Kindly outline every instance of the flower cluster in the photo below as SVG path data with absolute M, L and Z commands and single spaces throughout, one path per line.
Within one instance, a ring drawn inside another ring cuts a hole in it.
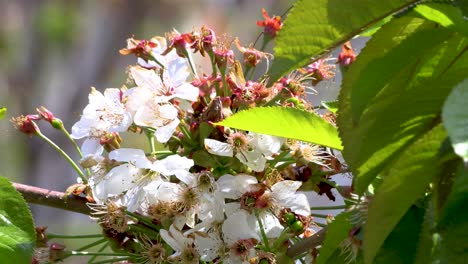
M 89 97 L 89 103 L 84 109 L 80 120 L 73 125 L 70 140 L 84 139 L 80 148 L 82 175 L 72 189 L 74 194 L 87 196 L 95 218 L 116 249 L 134 253 L 130 263 L 197 263 L 201 260 L 212 263 L 275 263 L 297 239 L 312 235 L 315 224 L 311 215 L 309 202 L 305 194 L 299 190 L 305 183 L 319 193 L 328 193 L 332 187 L 327 177 L 337 172 L 337 159 L 325 148 L 297 141 L 219 126 L 215 124 L 239 111 L 254 107 L 277 105 L 315 111 L 306 99 L 307 94 L 316 93 L 313 88 L 319 81 L 332 77 L 334 67 L 323 60 L 314 63 L 281 79 L 269 88 L 265 79 L 256 80 L 247 78 L 273 56 L 255 49 L 253 44 L 244 48 L 237 39 L 218 38 L 213 30 L 203 26 L 200 31 L 184 33 L 173 32 L 164 37 L 154 37 L 149 40 L 129 39 L 121 54 L 134 54 L 137 58 L 136 64 L 128 67 L 129 81 L 121 88 L 109 88 L 101 92 L 92 87 Z M 256 23 L 264 28 L 268 39 L 273 38 L 281 27 L 280 17 L 270 18 L 263 9 L 265 21 Z M 142 135 L 148 139 L 149 149 L 123 147 L 128 133 Z M 209 60 L 212 66 L 211 72 L 198 72 L 193 57 L 199 55 Z M 238 61 L 231 47 L 234 42 L 243 57 Z M 25 132 L 29 132 L 30 118 L 24 118 Z M 333 123 L 334 116 L 327 113 L 327 120 Z M 302 258 L 312 257 L 310 253 Z

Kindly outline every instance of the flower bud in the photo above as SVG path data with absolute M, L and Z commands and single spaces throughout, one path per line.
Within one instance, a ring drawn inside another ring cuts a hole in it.
M 45 233 L 47 228 L 46 226 L 39 226 L 35 227 L 36 234 L 35 245 L 37 247 L 47 247 L 47 243 L 48 241 L 47 237 Z
M 337 63 L 338 63 L 342 66 L 348 66 L 354 62 L 356 58 L 356 54 L 355 54 L 350 42 L 348 41 L 342 46 L 342 50 L 338 57 Z
M 151 59 L 151 55 L 152 49 L 157 47 L 157 42 L 152 39 L 150 41 L 146 40 L 137 40 L 132 38 L 128 38 L 130 39 L 127 39 L 127 48 L 122 49 L 118 52 L 123 55 L 135 54 L 135 56 L 139 57 L 145 60 Z
M 54 243 L 49 246 L 49 260 L 53 263 L 58 262 L 56 261 L 61 261 L 66 257 L 66 253 L 65 250 L 66 246 L 56 243 Z
M 59 129 L 59 130 L 63 128 L 63 122 L 59 119 L 55 117 L 53 113 L 43 106 L 39 107 L 41 108 L 36 108 L 37 111 L 41 117 L 43 119 L 50 123 L 55 129 Z
M 329 79 L 335 76 L 335 72 L 334 71 L 336 67 L 335 65 L 329 64 L 326 62 L 330 59 L 320 59 L 310 64 L 305 68 L 304 67 L 304 71 L 312 77 L 312 85 L 317 85 L 320 81 Z
M 178 56 L 184 58 L 186 58 L 188 53 L 188 49 L 194 44 L 196 39 L 193 33 L 189 33 L 181 34 L 176 31 L 169 37 L 171 38 L 171 42 L 169 46 L 161 55 L 165 55 L 169 53 L 172 49 L 175 49 Z
M 26 115 L 28 116 L 21 115 L 21 116 L 14 118 L 11 119 L 11 122 L 15 125 L 13 126 L 21 132 L 24 133 L 29 136 L 36 135 L 40 133 L 40 129 L 34 121 L 35 120 L 39 120 L 42 118 L 38 115 Z
M 214 54 L 215 62 L 220 71 L 224 72 L 227 68 L 228 62 L 232 64 L 233 62 L 234 64 L 234 54 L 232 50 L 225 47 L 221 47 L 219 48 L 213 49 Z
M 257 21 L 257 25 L 261 27 L 264 27 L 264 32 L 265 36 L 272 38 L 276 37 L 277 33 L 281 29 L 282 25 L 281 18 L 280 16 L 269 17 L 269 16 L 265 9 L 263 7 L 262 12 L 264 19 L 263 21 Z
M 200 52 L 203 56 L 205 52 L 207 52 L 212 51 L 214 44 L 215 46 L 216 40 L 215 32 L 211 29 L 204 26 L 203 26 L 201 30 L 201 35 L 202 33 L 200 46 Z

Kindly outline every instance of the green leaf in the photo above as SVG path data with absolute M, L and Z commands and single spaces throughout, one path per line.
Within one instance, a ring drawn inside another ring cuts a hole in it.
M 379 249 L 397 224 L 416 200 L 423 195 L 427 187 L 433 178 L 439 174 L 441 168 L 438 155 L 442 142 L 447 136 L 445 129 L 442 125 L 439 125 L 428 132 L 412 144 L 400 155 L 396 161 L 389 166 L 382 173 L 384 181 L 370 204 L 364 235 L 364 256 L 366 264 L 372 262 Z
M 269 72 L 270 82 L 275 81 L 292 70 L 304 65 L 309 61 L 311 57 L 317 57 L 329 52 L 329 50 L 340 45 L 381 20 L 395 12 L 413 3 L 417 2 L 417 0 L 392 0 L 385 1 L 363 0 L 298 0 L 288 15 L 276 39 L 276 44 L 274 50 L 275 58 Z
M 350 264 L 348 263 L 357 264 L 362 264 L 363 262 L 363 260 L 361 252 L 359 252 L 355 259 L 352 259 L 351 261 L 347 259 L 347 257 L 349 255 L 345 255 L 341 249 L 342 248 L 338 248 L 330 255 L 331 256 L 327 259 L 326 264 Z M 350 257 L 348 257 L 348 258 L 352 258 Z
M 468 169 L 463 166 L 461 163 L 456 174 L 451 192 L 446 201 L 439 218 L 437 229 L 439 231 L 442 238 L 441 249 L 443 263 L 466 263 L 468 260 L 468 212 L 466 209 L 466 205 L 468 202 L 468 196 L 466 195 L 468 192 Z
M 425 264 L 430 263 L 434 256 L 434 247 L 436 247 L 435 242 L 433 238 L 433 232 L 435 225 L 435 217 L 434 202 L 433 195 L 431 195 L 426 198 L 426 211 L 424 216 L 424 220 L 422 222 L 422 226 L 421 231 L 419 235 L 418 247 L 416 253 L 414 263 L 417 264 Z
M 320 249 L 320 253 L 317 260 L 317 264 L 322 264 L 327 263 L 337 249 L 341 254 L 340 244 L 349 237 L 349 232 L 352 226 L 349 220 L 350 212 L 344 212 L 335 217 L 333 221 L 328 227 L 325 239 L 321 248 Z
M 17 192 L 6 178 L 0 176 L 0 260 L 9 260 L 9 263 L 30 263 L 33 251 L 35 236 L 34 226 L 31 214 L 27 205 L 23 197 Z
M 442 111 L 442 121 L 447 130 L 451 140 L 455 153 L 461 157 L 462 157 L 465 162 L 468 162 L 468 111 L 466 111 L 466 104 L 468 101 L 468 78 L 467 78 L 455 87 L 445 101 Z
M 432 21 L 437 23 L 445 27 L 461 33 L 468 37 L 468 21 L 464 17 L 461 9 L 449 4 L 428 3 L 426 4 L 422 4 L 415 7 L 415 11 L 425 18 Z
M 419 240 L 419 235 L 424 217 L 424 208 L 420 208 L 413 205 L 406 213 L 393 230 L 386 240 L 372 263 L 381 264 L 379 263 L 385 264 L 389 263 L 396 264 L 413 264 Z
M 439 217 L 438 225 L 438 229 L 443 230 L 451 227 L 450 225 L 458 221 L 468 221 L 468 213 L 465 209 L 465 207 L 468 202 L 468 196 L 466 195 L 468 192 L 468 169 L 461 165 L 460 165 L 455 177 L 452 189 L 446 201 L 441 213 Z
M 0 107 L 0 120 L 4 118 L 5 118 L 7 112 L 7 108 L 4 107 Z
M 335 114 L 338 110 L 338 102 L 337 100 L 335 101 L 322 101 L 321 104 L 322 106 L 331 112 Z
M 340 150 L 342 149 L 341 142 L 336 128 L 332 125 L 313 113 L 293 108 L 279 107 L 260 107 L 241 111 L 227 118 L 221 122 L 214 124 L 224 126 L 265 134 L 300 140 Z
M 419 18 L 404 16 L 392 20 L 381 28 L 368 43 L 344 77 L 340 98 L 338 117 L 338 125 L 344 146 L 344 156 L 354 172 L 355 191 L 361 195 L 377 175 L 386 166 L 408 146 L 435 125 L 440 118 L 440 110 L 445 99 L 455 84 L 464 79 L 468 70 L 467 39 L 432 22 Z
M 393 15 L 389 16 L 387 16 L 387 17 L 378 22 L 373 26 L 360 34 L 359 36 L 364 37 L 369 37 L 376 33 L 382 26 L 390 21 L 393 17 Z

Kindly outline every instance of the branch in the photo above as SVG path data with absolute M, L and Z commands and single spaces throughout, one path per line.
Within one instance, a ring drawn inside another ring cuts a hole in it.
M 321 245 L 323 243 L 328 228 L 326 227 L 325 227 L 310 237 L 306 238 L 290 247 L 287 251 L 286 255 L 291 258 L 293 258 L 293 259 L 301 254 L 310 250 L 311 249 Z
M 26 201 L 29 203 L 42 205 L 52 207 L 83 214 L 89 215 L 92 213 L 86 204 L 87 200 L 83 197 L 79 197 L 71 195 L 67 196 L 62 192 L 53 191 L 33 186 L 26 185 L 17 183 L 13 183 L 13 185 L 17 191 L 21 193 Z

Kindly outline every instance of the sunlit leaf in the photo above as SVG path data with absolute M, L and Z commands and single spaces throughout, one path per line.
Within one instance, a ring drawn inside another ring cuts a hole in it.
M 0 120 L 4 118 L 5 118 L 7 112 L 7 108 L 4 107 L 0 107 Z
M 342 149 L 341 142 L 336 128 L 332 125 L 313 113 L 293 108 L 277 107 L 261 107 L 245 110 L 237 113 L 216 124 L 217 125 L 230 127 L 253 132 L 300 140 L 340 150 Z
M 31 214 L 25 201 L 21 195 L 14 189 L 9 181 L 5 177 L 0 177 L 0 259 L 4 261 L 8 260 L 8 263 L 31 263 L 31 259 L 33 251 L 35 236 L 34 226 Z
M 338 110 L 338 101 L 323 101 L 322 100 L 321 105 L 328 110 L 333 113 L 336 113 Z
M 468 42 L 464 37 L 427 20 L 405 16 L 394 19 L 382 27 L 367 44 L 354 64 L 352 64 L 344 78 L 340 98 L 338 117 L 338 125 L 345 149 L 343 153 L 346 160 L 352 167 L 355 177 L 355 191 L 361 194 L 384 167 L 389 165 L 393 159 L 407 147 L 440 121 L 440 110 L 445 99 L 455 84 L 464 79 L 468 70 L 468 53 L 465 52 Z
M 390 0 L 384 1 L 362 0 L 298 0 L 285 20 L 284 24 L 277 37 L 275 48 L 275 59 L 269 73 L 271 82 L 275 81 L 292 70 L 305 64 L 313 57 L 320 56 L 350 39 L 391 14 L 413 3 L 417 2 L 417 0 Z
M 464 18 L 463 14 L 461 9 L 452 5 L 448 4 L 430 3 L 425 3 L 427 4 L 422 4 L 415 7 L 415 11 L 427 19 L 437 23 L 443 26 L 451 29 L 461 33 L 468 37 L 468 20 Z

